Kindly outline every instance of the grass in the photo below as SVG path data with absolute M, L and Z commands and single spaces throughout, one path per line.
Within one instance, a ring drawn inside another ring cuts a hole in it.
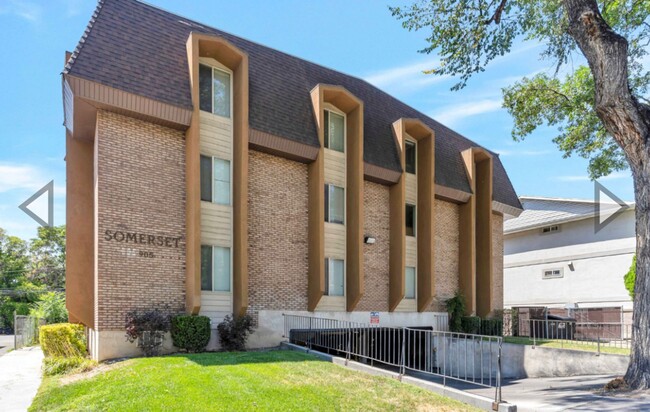
M 596 343 L 588 342 L 578 342 L 558 340 L 547 340 L 537 339 L 535 342 L 536 346 L 541 346 L 545 347 L 578 350 L 594 352 L 598 352 L 598 346 Z M 630 349 L 628 348 L 613 347 L 601 345 L 600 349 L 601 353 L 624 355 L 630 355 Z M 533 345 L 533 339 L 528 337 L 504 337 L 504 342 L 509 343 L 527 345 Z
M 116 411 L 179 410 L 205 411 L 209 410 L 238 411 L 252 410 L 275 411 L 475 411 L 472 407 L 419 388 L 390 379 L 357 372 L 318 359 L 310 355 L 288 351 L 268 351 L 270 352 L 210 353 L 133 359 L 109 366 L 102 373 L 91 372 L 86 375 L 46 377 L 29 411 L 106 410 Z

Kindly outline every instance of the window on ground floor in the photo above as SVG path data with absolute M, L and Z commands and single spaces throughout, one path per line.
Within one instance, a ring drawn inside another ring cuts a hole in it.
M 325 294 L 329 296 L 344 296 L 344 283 L 345 275 L 344 262 L 343 260 L 326 258 L 325 263 L 326 289 Z
M 201 245 L 201 290 L 206 291 L 231 292 L 231 261 L 230 248 L 205 245 Z
M 405 299 L 415 299 L 416 295 L 416 268 L 407 266 L 405 269 Z

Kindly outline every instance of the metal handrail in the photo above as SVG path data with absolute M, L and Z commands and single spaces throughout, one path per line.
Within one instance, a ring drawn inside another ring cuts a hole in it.
M 405 327 L 389 327 L 372 324 L 300 315 L 284 314 L 284 335 L 291 343 L 345 357 L 346 362 L 354 358 L 365 362 L 376 363 L 398 369 L 400 377 L 410 371 L 443 378 L 443 385 L 447 385 L 447 379 L 473 384 L 478 386 L 495 388 L 495 402 L 501 403 L 501 359 L 503 338 L 499 336 L 492 336 Z

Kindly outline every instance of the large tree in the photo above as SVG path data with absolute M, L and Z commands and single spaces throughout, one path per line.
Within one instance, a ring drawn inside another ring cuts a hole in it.
M 24 279 L 28 263 L 27 246 L 26 242 L 17 237 L 7 235 L 4 230 L 0 227 L 0 289 L 13 289 L 21 284 L 21 279 Z
M 525 40 L 544 44 L 542 57 L 550 60 L 554 69 L 553 74 L 541 74 L 523 79 L 504 90 L 504 105 L 514 118 L 513 138 L 521 140 L 542 125 L 554 126 L 559 131 L 554 141 L 567 156 L 576 153 L 588 159 L 590 177 L 595 178 L 629 167 L 633 176 L 636 206 L 637 259 L 633 323 L 633 342 L 631 358 L 625 380 L 633 388 L 650 389 L 650 109 L 646 96 L 650 75 L 641 62 L 647 56 L 650 39 L 650 0 L 419 0 L 405 7 L 390 8 L 408 30 L 426 30 L 430 33 L 424 53 L 437 52 L 441 58 L 440 67 L 433 67 L 429 73 L 458 76 L 459 81 L 453 89 L 462 89 L 472 75 L 483 71 L 492 60 L 510 52 L 514 44 Z
M 31 269 L 29 275 L 29 279 L 34 282 L 45 286 L 49 289 L 61 289 L 65 288 L 65 226 L 54 226 L 50 227 L 38 227 L 38 237 L 32 240 L 30 245 Z

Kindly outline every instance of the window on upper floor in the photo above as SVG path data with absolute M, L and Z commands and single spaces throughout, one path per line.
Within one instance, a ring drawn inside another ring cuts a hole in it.
M 325 134 L 324 132 L 325 147 L 335 151 L 344 152 L 345 142 L 345 116 L 339 114 L 325 109 Z
M 329 296 L 344 296 L 345 269 L 344 264 L 344 260 L 327 258 L 325 260 L 325 272 L 326 280 L 325 278 L 326 289 L 325 294 Z
M 325 222 L 344 224 L 345 210 L 345 192 L 344 188 L 332 185 L 325 185 Z
M 416 295 L 416 268 L 407 266 L 405 269 L 405 299 L 415 299 Z
M 200 174 L 201 200 L 226 205 L 231 205 L 231 174 L 230 161 L 218 158 L 201 155 L 200 162 Z
M 406 204 L 405 216 L 406 232 L 406 236 L 416 236 L 416 205 Z
M 232 92 L 231 83 L 231 74 L 227 71 L 203 64 L 199 64 L 200 110 L 209 112 L 227 118 L 231 118 L 231 96 Z
M 563 270 L 560 268 L 556 269 L 544 269 L 543 272 L 543 279 L 563 278 Z
M 407 173 L 416 174 L 416 143 L 408 140 L 405 143 L 405 168 Z
M 230 248 L 206 245 L 201 245 L 201 290 L 206 291 L 231 292 L 231 263 Z
M 560 231 L 560 226 L 558 225 L 553 225 L 545 227 L 544 226 L 541 230 L 541 233 L 544 234 L 548 234 L 558 232 Z

